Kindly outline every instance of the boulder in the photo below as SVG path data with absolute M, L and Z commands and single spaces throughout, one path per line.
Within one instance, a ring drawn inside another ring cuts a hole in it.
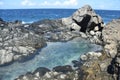
M 100 30 L 102 27 L 103 21 L 101 17 L 95 13 L 95 11 L 88 5 L 86 5 L 76 11 L 72 16 L 73 21 L 80 26 L 81 26 L 81 27 L 80 31 L 84 32 L 92 30 L 94 30 L 94 29 L 97 25 Z

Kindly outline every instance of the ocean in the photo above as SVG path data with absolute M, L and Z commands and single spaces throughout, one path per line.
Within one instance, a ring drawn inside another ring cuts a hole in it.
M 70 16 L 78 9 L 2 9 L 4 10 L 0 10 L 0 18 L 2 18 L 6 21 L 11 21 L 20 20 L 24 22 L 25 23 L 32 23 L 32 22 L 44 19 L 57 19 Z M 96 13 L 100 15 L 103 19 L 104 22 L 107 23 L 113 19 L 120 18 L 120 11 L 116 10 L 95 10 Z

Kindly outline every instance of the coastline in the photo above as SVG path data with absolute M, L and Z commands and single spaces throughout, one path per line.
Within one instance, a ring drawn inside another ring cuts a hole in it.
M 32 53 L 39 48 L 41 48 L 45 46 L 46 42 L 57 42 L 57 41 L 61 42 L 65 42 L 70 40 L 76 37 L 80 37 L 88 40 L 92 43 L 101 45 L 104 49 L 100 51 L 94 51 L 81 55 L 80 59 L 82 60 L 78 61 L 76 60 L 72 61 L 76 69 L 74 69 L 69 65 L 62 66 L 58 66 L 54 67 L 52 70 L 46 69 L 48 68 L 41 67 L 37 69 L 33 72 L 28 72 L 27 74 L 20 76 L 14 80 L 25 80 L 29 79 L 36 80 L 51 80 L 55 79 L 64 80 L 70 79 L 71 80 L 97 80 L 95 79 L 102 80 L 112 80 L 118 77 L 117 73 L 110 74 L 107 70 L 108 70 L 109 65 L 111 65 L 115 67 L 116 70 L 117 68 L 116 63 L 119 63 L 119 59 L 118 48 L 120 39 L 118 38 L 119 34 L 119 27 L 115 28 L 114 27 L 110 28 L 110 26 L 118 26 L 120 21 L 120 20 L 113 20 L 113 21 L 109 23 L 104 25 L 104 23 L 101 17 L 95 13 L 95 11 L 88 5 L 86 5 L 74 12 L 72 16 L 55 20 L 50 20 L 48 19 L 39 21 L 29 24 L 22 24 L 21 22 L 17 21 L 11 23 L 3 21 L 4 20 L 0 19 L 0 28 L 4 27 L 1 30 L 2 34 L 6 31 L 10 31 L 9 32 L 13 37 L 8 38 L 7 42 L 12 41 L 14 45 L 13 45 L 4 46 L 5 50 L 2 50 L 1 53 L 12 57 L 12 59 L 9 59 L 5 57 L 7 56 L 2 56 L 7 60 L 1 59 L 1 64 L 9 63 L 9 62 L 13 61 L 13 57 L 16 55 L 13 55 L 16 50 L 17 54 L 22 55 L 22 56 L 14 58 L 14 59 L 19 60 L 19 58 L 22 59 L 22 57 L 30 55 Z M 6 46 L 9 51 L 9 49 L 13 52 L 11 53 L 5 53 L 3 52 L 6 50 Z M 114 64 L 110 64 L 113 58 L 115 58 Z M 2 38 L 3 42 L 4 40 L 4 36 L 0 38 Z M 23 46 L 26 51 L 24 50 L 23 52 Z M 8 26 L 5 29 L 4 26 Z M 18 33 L 20 37 L 19 39 L 18 37 Z M 14 50 L 14 47 L 18 47 L 16 48 Z M 13 32 L 10 30 L 13 29 Z M 12 46 L 12 50 L 11 50 L 11 46 Z M 113 31 L 112 33 L 110 32 Z M 18 38 L 17 40 L 15 39 Z M 2 46 L 3 47 L 4 43 Z

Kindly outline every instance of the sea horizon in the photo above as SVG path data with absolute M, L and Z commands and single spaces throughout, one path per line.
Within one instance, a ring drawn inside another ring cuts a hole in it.
M 69 9 L 67 10 L 71 9 L 76 10 L 80 8 L 1 8 L 0 10 L 25 10 L 29 9 L 27 10 L 32 9 L 30 10 L 36 9 L 34 10 L 43 9 L 67 9 L 65 10 Z M 92 9 L 95 10 L 99 10 L 112 11 L 120 11 L 120 10 L 116 9 Z

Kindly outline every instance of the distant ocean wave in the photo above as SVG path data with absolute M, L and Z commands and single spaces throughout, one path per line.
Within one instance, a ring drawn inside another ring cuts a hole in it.
M 25 22 L 27 21 L 22 21 L 22 24 L 33 23 L 35 21 L 31 21 Z

